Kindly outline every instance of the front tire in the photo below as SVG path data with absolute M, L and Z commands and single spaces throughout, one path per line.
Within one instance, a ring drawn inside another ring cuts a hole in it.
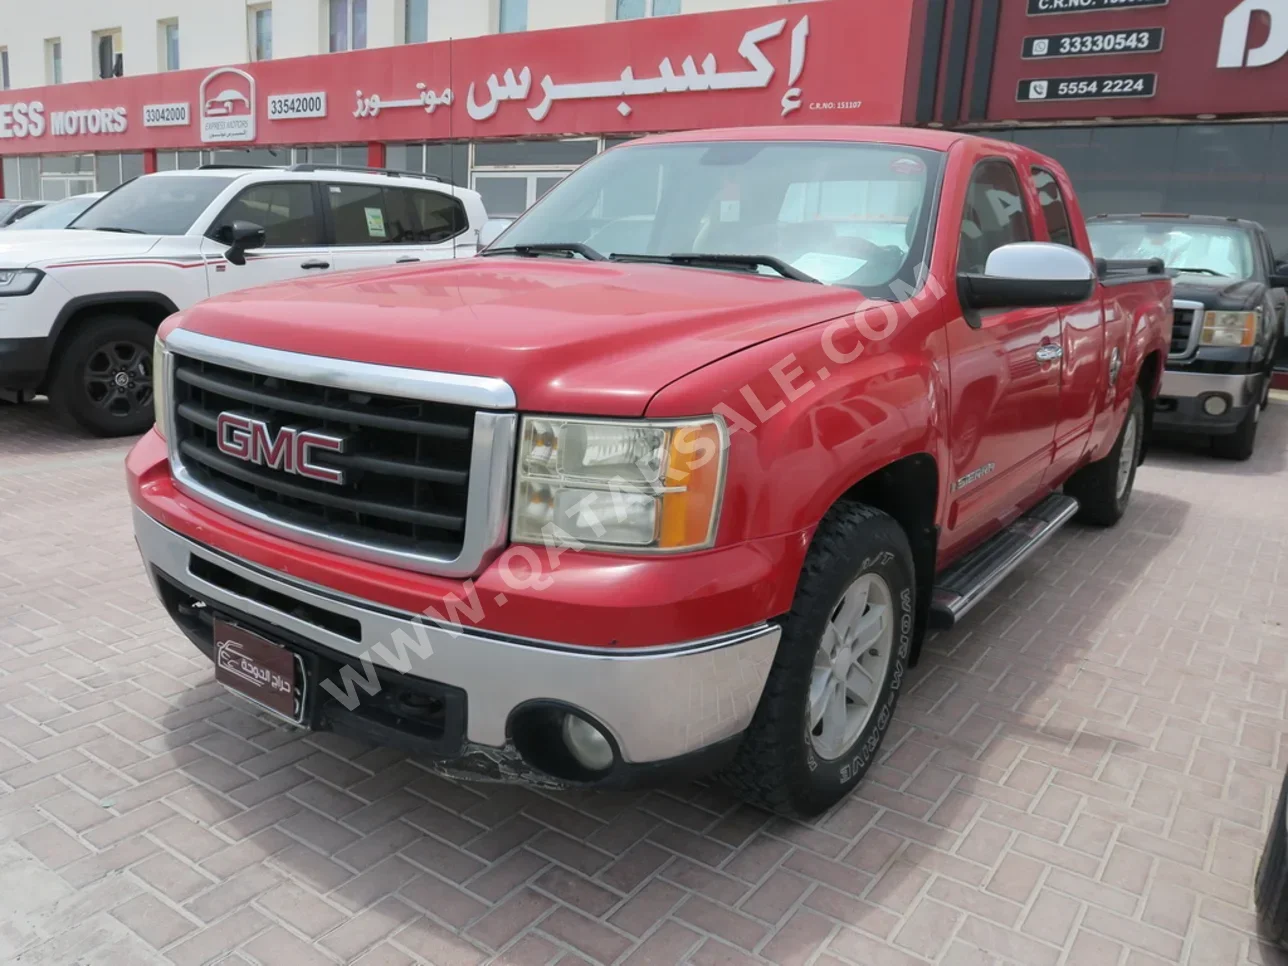
M 888 515 L 862 504 L 843 502 L 832 508 L 821 524 L 807 556 L 791 611 L 784 620 L 782 638 L 754 719 L 736 756 L 722 778 L 729 787 L 752 804 L 790 816 L 808 818 L 825 811 L 848 794 L 872 765 L 893 713 L 913 642 L 916 582 L 912 553 L 904 530 Z
M 1122 517 L 1130 501 L 1144 437 L 1144 402 L 1140 389 L 1136 387 L 1133 392 L 1126 419 L 1113 448 L 1103 459 L 1082 468 L 1065 483 L 1064 492 L 1079 501 L 1078 521 L 1092 525 L 1106 527 L 1115 525 Z
M 92 321 L 72 338 L 60 352 L 50 390 L 51 401 L 64 419 L 100 437 L 114 437 L 140 435 L 151 427 L 154 421 L 152 375 L 152 346 L 156 330 L 140 320 L 126 316 L 102 316 Z

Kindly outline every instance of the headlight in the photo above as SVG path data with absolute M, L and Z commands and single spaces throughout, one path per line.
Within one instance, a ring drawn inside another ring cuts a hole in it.
M 0 297 L 21 296 L 30 294 L 36 288 L 43 276 L 41 271 L 33 269 L 0 269 Z
M 523 543 L 569 544 L 575 541 L 591 548 L 630 551 L 676 551 L 702 549 L 713 545 L 722 496 L 727 430 L 717 416 L 685 421 L 598 421 L 552 417 L 523 418 L 512 523 L 512 540 Z
M 168 388 L 168 352 L 163 341 L 158 336 L 154 341 L 154 347 L 152 365 L 152 379 L 154 403 L 155 429 L 164 438 L 168 438 L 169 432 L 168 419 L 169 413 Z
M 1201 345 L 1223 347 L 1247 347 L 1255 344 L 1261 316 L 1261 312 L 1237 312 L 1215 311 L 1205 313 L 1200 341 Z

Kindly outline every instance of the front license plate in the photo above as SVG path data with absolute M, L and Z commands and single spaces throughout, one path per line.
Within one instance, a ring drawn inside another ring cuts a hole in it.
M 246 629 L 217 619 L 214 623 L 215 666 L 216 681 L 277 715 L 299 725 L 303 720 L 305 674 L 302 661 L 296 654 Z

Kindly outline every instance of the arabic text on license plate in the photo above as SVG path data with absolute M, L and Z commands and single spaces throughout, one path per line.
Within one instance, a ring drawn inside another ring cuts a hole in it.
M 296 692 L 297 660 L 292 652 L 238 626 L 217 620 L 214 625 L 215 677 L 218 682 L 281 716 L 297 722 L 300 718 Z

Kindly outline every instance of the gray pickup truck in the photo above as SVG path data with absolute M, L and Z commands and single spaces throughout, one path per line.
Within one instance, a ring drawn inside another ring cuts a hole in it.
M 1209 436 L 1216 456 L 1243 461 L 1253 454 L 1260 414 L 1268 398 L 1276 354 L 1285 329 L 1288 277 L 1279 273 L 1266 231 L 1256 222 L 1213 216 L 1162 214 L 1100 215 L 1089 220 L 1088 229 L 1096 256 L 1110 260 L 1161 260 L 1174 278 L 1174 324 L 1162 387 L 1154 409 L 1152 426 L 1156 429 Z

